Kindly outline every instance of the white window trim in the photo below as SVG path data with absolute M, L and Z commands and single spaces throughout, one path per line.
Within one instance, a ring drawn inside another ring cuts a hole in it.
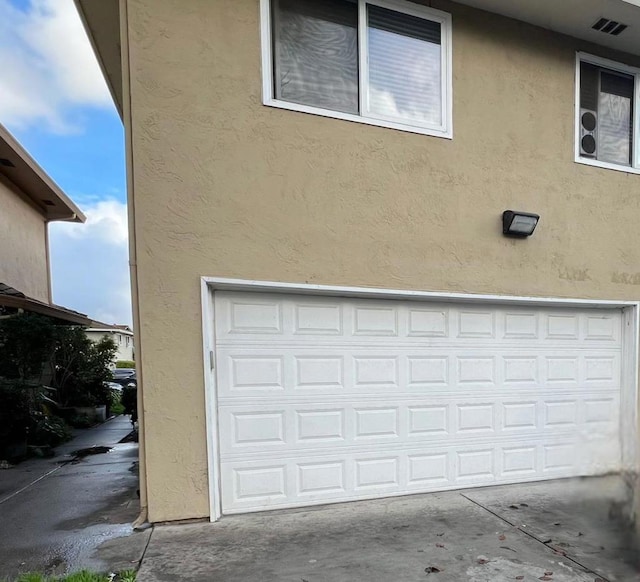
M 583 52 L 577 52 L 575 70 L 575 96 L 574 107 L 575 111 L 574 130 L 574 161 L 581 164 L 633 174 L 640 174 L 640 130 L 639 125 L 640 119 L 639 115 L 640 101 L 640 69 L 607 59 Z M 632 142 L 632 166 L 628 166 L 580 157 L 580 62 L 584 62 L 634 76 L 634 97 L 632 127 L 633 131 Z
M 366 74 L 366 19 L 362 17 L 366 12 L 366 4 L 371 4 L 437 22 L 441 24 L 441 69 L 443 77 L 441 85 L 442 118 L 444 122 L 439 126 L 430 127 L 374 117 L 345 113 L 323 108 L 289 102 L 277 99 L 274 93 L 274 79 L 271 8 L 271 0 L 261 0 L 261 25 L 263 104 L 267 106 L 398 130 L 414 133 L 451 139 L 453 135 L 452 118 L 452 35 L 451 14 L 403 0 L 358 0 L 359 10 L 358 26 L 359 48 L 359 77 L 360 109 L 362 113 L 366 110 L 364 101 L 367 95 L 364 78 Z

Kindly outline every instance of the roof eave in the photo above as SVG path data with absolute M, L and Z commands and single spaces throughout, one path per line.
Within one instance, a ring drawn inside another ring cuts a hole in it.
M 64 322 L 82 326 L 87 326 L 92 322 L 87 317 L 80 313 L 69 310 L 53 304 L 44 303 L 28 297 L 21 297 L 5 295 L 0 295 L 0 305 L 6 307 L 14 308 L 47 316 Z
M 120 11 L 119 0 L 73 0 L 82 22 L 119 115 L 123 119 L 122 65 L 120 55 Z
M 0 158 L 8 160 L 10 166 L 4 165 L 0 167 L 4 176 L 9 180 L 40 209 L 47 221 L 58 221 L 85 222 L 86 217 L 76 204 L 71 200 L 44 170 L 37 163 L 2 124 L 0 124 Z

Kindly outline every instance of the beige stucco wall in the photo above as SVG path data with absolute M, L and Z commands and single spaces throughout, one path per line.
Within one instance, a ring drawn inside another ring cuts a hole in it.
M 432 0 L 432 6 L 453 12 L 454 139 L 447 140 L 265 107 L 261 103 L 259 0 L 129 0 L 134 201 L 139 289 L 150 520 L 157 521 L 208 516 L 207 470 L 199 276 L 212 276 L 390 288 L 563 297 L 640 299 L 640 176 L 579 165 L 573 162 L 575 50 L 586 50 L 607 56 L 611 54 L 575 40 L 440 0 Z M 508 207 L 542 214 L 537 233 L 530 240 L 508 240 L 501 235 L 500 213 Z
M 49 276 L 46 223 L 41 213 L 17 193 L 9 181 L 0 176 L 0 281 L 19 290 L 29 296 L 45 302 L 50 302 Z

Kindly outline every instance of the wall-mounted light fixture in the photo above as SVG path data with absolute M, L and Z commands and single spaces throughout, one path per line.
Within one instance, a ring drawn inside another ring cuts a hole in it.
M 503 220 L 503 234 L 506 236 L 523 238 L 532 235 L 536 227 L 540 217 L 536 214 L 509 210 L 504 211 L 502 216 Z

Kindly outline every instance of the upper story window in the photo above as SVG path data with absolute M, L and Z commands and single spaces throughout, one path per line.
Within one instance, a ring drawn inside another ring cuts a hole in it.
M 640 137 L 637 114 L 638 94 L 640 79 L 640 70 L 593 56 L 578 53 L 577 65 L 576 152 L 576 161 L 601 167 L 636 173 L 640 173 L 640 161 L 638 157 L 638 141 Z
M 451 137 L 451 15 L 403 0 L 262 0 L 263 54 L 263 91 L 265 104 L 288 109 L 431 135 Z

